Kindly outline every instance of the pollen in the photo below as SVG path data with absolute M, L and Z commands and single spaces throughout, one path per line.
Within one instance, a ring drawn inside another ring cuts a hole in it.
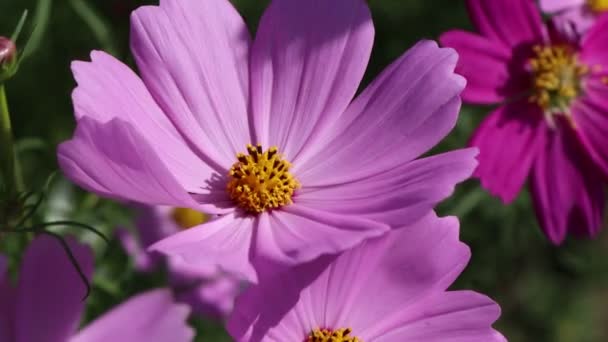
M 227 190 L 230 197 L 239 207 L 250 213 L 259 213 L 291 204 L 295 190 L 299 188 L 300 184 L 289 171 L 291 165 L 288 161 L 284 160 L 276 147 L 272 147 L 264 152 L 260 144 L 254 146 L 250 144 L 246 146 L 248 154 L 237 153 L 237 161 L 229 171 L 229 181 L 227 185 Z
M 589 67 L 579 62 L 577 57 L 570 47 L 565 45 L 543 46 L 534 46 L 535 55 L 530 61 L 530 67 L 533 74 L 533 95 L 529 97 L 530 102 L 535 103 L 539 106 L 546 112 L 559 112 L 568 111 L 571 102 L 581 94 L 581 79 L 585 76 L 590 73 Z
M 596 13 L 600 13 L 603 12 L 608 11 L 608 0 L 587 0 L 588 5 L 591 10 Z
M 344 328 L 336 330 L 322 329 L 316 329 L 311 332 L 308 336 L 305 342 L 364 342 L 356 336 L 350 336 L 352 329 L 348 328 Z
M 174 208 L 171 212 L 171 217 L 173 220 L 180 228 L 185 230 L 204 223 L 208 220 L 208 216 L 205 214 L 195 210 L 187 208 Z

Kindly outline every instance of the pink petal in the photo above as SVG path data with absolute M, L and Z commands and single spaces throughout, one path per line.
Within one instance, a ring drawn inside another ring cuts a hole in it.
M 471 19 L 478 30 L 482 35 L 494 41 L 501 42 L 507 46 L 512 47 L 525 43 L 543 41 L 547 34 L 541 18 L 540 12 L 533 1 L 529 0 L 468 0 L 467 3 Z
M 295 199 L 296 203 L 308 206 L 320 210 L 347 215 L 354 215 L 371 219 L 388 224 L 394 227 L 402 226 L 404 222 L 415 222 L 430 211 L 437 203 L 446 198 L 452 193 L 456 184 L 468 178 L 473 172 L 477 164 L 475 160 L 477 149 L 465 149 L 416 160 L 372 176 L 352 182 L 309 189 L 302 189 Z
M 269 279 L 247 290 L 240 298 L 228 325 L 228 330 L 237 341 L 286 341 L 285 335 L 294 341 L 303 340 L 311 329 L 352 327 L 354 335 L 366 340 L 375 341 L 374 337 L 399 328 L 408 323 L 405 319 L 415 317 L 419 320 L 433 319 L 433 311 L 420 310 L 429 299 L 442 294 L 463 269 L 469 259 L 470 253 L 467 247 L 458 240 L 458 224 L 455 218 L 439 219 L 432 213 L 414 225 L 391 231 L 381 238 L 367 241 L 335 258 L 322 258 L 312 263 L 299 266 L 275 279 Z M 496 317 L 485 315 L 486 329 Z M 450 321 L 441 326 L 449 330 Z M 484 310 L 475 314 L 488 314 Z M 475 320 L 482 321 L 481 317 L 477 316 Z
M 410 341 L 441 342 L 506 342 L 506 338 L 493 329 L 490 325 L 500 316 L 500 307 L 490 299 L 485 296 L 469 291 L 444 292 L 443 293 L 427 298 L 408 310 L 409 315 L 401 318 L 404 322 L 402 326 L 370 339 L 379 342 Z
M 86 117 L 102 123 L 106 123 L 116 118 L 126 121 L 137 131 L 184 188 L 194 192 L 202 185 L 201 174 L 210 174 L 213 170 L 191 151 L 186 141 L 181 137 L 179 132 L 158 106 L 138 76 L 125 65 L 113 57 L 103 52 L 96 51 L 91 53 L 92 62 L 72 62 L 72 70 L 78 86 L 74 91 L 72 96 L 77 120 Z
M 577 7 L 582 7 L 586 5 L 585 0 L 540 0 L 540 6 L 542 11 L 553 14 L 559 12 Z
M 559 131 L 545 129 L 539 138 L 547 142 L 534 164 L 531 185 L 531 190 L 536 211 L 541 227 L 553 244 L 562 244 L 568 232 L 591 236 L 595 236 L 601 227 L 604 207 L 604 189 L 597 184 L 602 184 L 603 179 L 589 162 L 585 159 L 585 155 L 578 145 L 574 134 L 567 127 Z
M 608 132 L 608 85 L 604 84 L 600 79 L 587 82 L 586 93 L 586 97 L 574 105 L 572 111 L 577 127 L 577 132 L 582 140 L 586 150 L 604 174 L 608 176 L 608 135 L 605 133 Z
M 426 152 L 448 134 L 455 124 L 461 104 L 459 96 L 465 85 L 465 80 L 454 73 L 457 57 L 453 49 L 440 49 L 434 41 L 423 41 L 412 48 L 380 75 L 349 107 L 347 111 L 334 126 L 335 137 L 324 144 L 318 146 L 306 163 L 294 164 L 294 172 L 306 188 L 346 183 L 383 173 L 403 165 Z
M 543 145 L 543 140 L 539 138 L 540 133 L 546 125 L 543 119 L 543 115 L 537 108 L 523 101 L 503 105 L 488 116 L 477 129 L 472 138 L 469 145 L 479 147 L 479 165 L 475 172 L 475 176 L 480 178 L 482 185 L 492 194 L 500 197 L 506 204 L 514 200 L 528 177 L 532 164 L 540 152 Z
M 266 146 L 277 146 L 291 162 L 296 162 L 303 150 L 313 148 L 317 141 L 324 139 L 326 130 L 335 119 L 344 112 L 354 95 L 364 74 L 372 48 L 374 33 L 370 12 L 365 2 L 361 0 L 310 0 L 306 1 L 276 0 L 271 2 L 262 19 L 253 47 L 251 61 L 252 107 L 256 141 Z
M 602 66 L 604 70 L 608 67 L 608 49 L 605 48 L 608 46 L 608 15 L 605 14 L 598 17 L 595 23 L 583 38 L 581 45 L 580 60 L 588 65 L 592 67 L 596 65 Z
M 279 268 L 292 266 L 313 260 L 324 254 L 335 254 L 351 248 L 364 240 L 382 235 L 390 228 L 380 223 L 355 216 L 340 215 L 298 204 L 293 204 L 280 210 L 261 215 L 257 223 L 255 252 L 256 262 L 268 262 L 272 264 L 272 272 L 277 274 Z
M 187 319 L 190 311 L 187 306 L 175 303 L 169 290 L 160 289 L 147 292 L 131 299 L 102 316 L 86 327 L 75 336 L 68 341 L 73 342 L 92 342 L 125 341 L 170 342 L 192 341 L 195 332 L 187 325 Z
M 16 298 L 15 331 L 15 342 L 43 341 L 48 342 L 65 342 L 77 327 L 85 305 L 83 298 L 86 293 L 85 286 L 61 245 L 57 240 L 47 236 L 39 236 L 28 247 L 23 258 Z M 67 242 L 78 263 L 86 276 L 90 279 L 93 272 L 93 253 L 87 246 L 80 244 L 70 237 Z
M 253 236 L 254 224 L 254 217 L 232 212 L 208 223 L 183 231 L 158 242 L 150 247 L 148 251 L 158 251 L 171 257 L 181 259 L 183 262 L 201 267 L 211 267 L 218 268 L 241 279 L 257 282 L 257 275 L 250 260 L 250 253 Z
M 464 101 L 481 104 L 490 104 L 501 102 L 506 98 L 515 95 L 527 86 L 519 78 L 525 78 L 525 82 L 529 82 L 528 75 L 519 75 L 514 73 L 510 64 L 513 57 L 512 51 L 502 44 L 479 35 L 472 33 L 458 30 L 454 30 L 443 34 L 440 39 L 442 45 L 453 48 L 458 52 L 459 60 L 455 71 L 467 79 L 467 85 L 462 95 Z
M 131 47 L 145 83 L 158 103 L 203 158 L 210 163 L 226 170 L 235 162 L 236 153 L 244 150 L 247 143 L 251 142 L 247 117 L 249 90 L 248 60 L 250 36 L 243 20 L 227 0 L 184 1 L 172 0 L 162 0 L 160 6 L 144 6 L 135 11 L 132 16 L 132 36 Z
M 5 342 L 10 342 L 15 341 L 14 333 L 14 328 L 15 324 L 14 320 L 15 310 L 15 290 L 11 284 L 8 275 L 7 277 L 8 269 L 8 259 L 2 255 L 0 255 L 0 341 Z
M 195 207 L 199 206 L 177 181 L 172 173 L 159 158 L 157 154 L 135 129 L 127 123 L 117 118 L 103 124 L 84 116 L 79 122 L 73 139 L 60 145 L 58 151 L 58 161 L 64 173 L 73 181 L 84 188 L 101 195 L 113 198 L 151 204 L 164 204 L 185 207 Z M 200 207 L 209 212 L 224 210 L 211 205 L 201 205 Z M 212 194 L 214 190 L 206 190 Z

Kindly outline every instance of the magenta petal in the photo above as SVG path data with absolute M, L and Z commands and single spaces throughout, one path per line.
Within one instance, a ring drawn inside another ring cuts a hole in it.
M 17 291 L 15 321 L 15 342 L 30 342 L 34 341 L 57 342 L 65 342 L 76 329 L 85 305 L 83 299 L 86 293 L 86 288 L 59 241 L 47 236 L 39 236 L 28 247 L 23 258 Z M 93 272 L 93 252 L 87 247 L 68 237 L 68 244 L 85 275 L 90 279 Z
M 266 146 L 277 146 L 291 162 L 296 162 L 303 149 L 316 146 L 314 142 L 325 137 L 323 133 L 336 118 L 343 113 L 352 99 L 364 74 L 372 48 L 374 33 L 370 12 L 364 0 L 310 0 L 306 1 L 274 0 L 270 5 L 262 18 L 252 50 L 251 65 L 252 112 L 256 141 Z
M 511 47 L 522 43 L 542 41 L 546 37 L 546 33 L 539 10 L 538 10 L 534 1 L 528 0 L 468 0 L 467 3 L 472 21 L 481 34 L 495 41 L 499 41 L 506 45 Z
M 428 298 L 408 310 L 409 317 L 402 319 L 406 322 L 400 327 L 369 339 L 378 342 L 415 341 L 434 342 L 506 342 L 506 338 L 493 329 L 491 325 L 500 316 L 500 307 L 489 298 L 480 294 L 468 291 L 445 292 Z
M 456 295 L 444 292 L 460 273 L 468 261 L 471 252 L 458 240 L 458 221 L 454 218 L 439 219 L 432 213 L 416 224 L 392 231 L 380 238 L 367 241 L 334 259 L 322 258 L 317 261 L 297 267 L 275 279 L 269 279 L 247 290 L 238 300 L 237 305 L 228 325 L 228 330 L 237 341 L 302 341 L 308 332 L 318 327 L 331 328 L 351 327 L 355 335 L 366 341 L 376 341 L 376 336 L 381 336 L 417 323 L 417 332 L 428 331 L 427 324 L 442 323 L 434 329 L 451 333 L 444 335 L 455 340 L 467 331 L 454 331 L 453 327 L 460 322 L 473 337 L 477 331 L 491 331 L 490 325 L 497 317 L 497 306 L 493 303 L 490 311 L 482 309 L 491 303 L 479 297 L 457 298 Z M 455 308 L 468 305 L 475 317 L 466 317 L 455 313 L 453 321 L 437 319 L 438 314 L 449 305 Z M 439 306 L 438 296 L 443 299 L 443 307 Z M 403 339 L 394 339 L 390 341 L 403 341 Z
M 135 129 L 127 123 L 119 119 L 115 119 L 103 124 L 84 116 L 79 122 L 73 139 L 60 145 L 58 151 L 58 159 L 63 172 L 74 182 L 86 189 L 108 197 L 151 204 L 163 204 L 186 207 L 197 207 L 198 205 L 181 185 L 177 181 L 175 177 L 159 158 L 157 154 Z M 211 206 L 204 206 L 206 210 L 218 210 Z
M 608 132 L 608 85 L 596 80 L 587 83 L 587 97 L 575 105 L 572 111 L 574 119 L 577 125 L 577 131 L 587 151 L 603 173 L 608 177 L 608 135 L 605 133 Z
M 473 33 L 457 30 L 453 30 L 443 34 L 440 39 L 442 45 L 453 48 L 458 52 L 459 58 L 456 72 L 467 79 L 467 85 L 462 95 L 464 101 L 481 104 L 491 104 L 503 101 L 507 97 L 513 95 L 515 89 L 506 89 L 514 73 L 509 68 L 509 64 L 512 57 L 512 52 L 506 46 L 482 36 Z
M 381 74 L 349 107 L 347 111 L 334 125 L 335 137 L 324 144 L 319 145 L 307 162 L 294 165 L 294 172 L 307 188 L 346 183 L 372 176 L 400 167 L 429 150 L 449 133 L 456 123 L 461 102 L 459 96 L 465 85 L 465 80 L 454 73 L 458 55 L 451 49 L 439 48 L 434 41 L 424 41 L 415 45 Z
M 602 186 L 598 186 L 603 180 L 590 162 L 585 159 L 585 155 L 578 145 L 573 132 L 566 128 L 560 131 L 554 131 L 547 128 L 542 133 L 540 139 L 545 140 L 546 144 L 534 164 L 531 185 L 531 190 L 537 215 L 542 229 L 553 244 L 561 244 L 569 231 L 580 235 L 595 236 L 601 227 L 605 201 L 604 190 Z
M 186 142 L 169 119 L 158 106 L 138 76 L 124 64 L 105 52 L 93 51 L 91 55 L 92 62 L 72 62 L 72 70 L 78 85 L 72 95 L 75 113 L 77 120 L 86 117 L 102 123 L 118 118 L 129 123 L 141 136 L 154 151 L 183 187 L 194 192 L 201 186 L 201 173 L 212 173 L 212 169 L 204 163 L 191 151 Z
M 559 12 L 577 7 L 582 7 L 586 5 L 585 0 L 540 0 L 539 4 L 543 12 L 554 13 Z
M 543 146 L 544 140 L 538 137 L 546 125 L 541 112 L 535 107 L 525 102 L 521 101 L 504 105 L 497 109 L 487 117 L 477 129 L 469 144 L 479 148 L 479 165 L 475 172 L 475 176 L 480 178 L 482 185 L 491 193 L 498 196 L 506 203 L 513 201 L 523 186 L 530 172 L 532 164 Z
M 182 342 L 192 341 L 195 332 L 187 325 L 187 319 L 190 311 L 188 307 L 175 302 L 169 290 L 160 289 L 147 292 L 131 299 L 102 316 L 86 327 L 75 336 L 68 341 L 73 342 L 128 342 L 135 341 L 158 342 Z
M 608 15 L 605 14 L 598 17 L 595 23 L 583 38 L 581 45 L 580 59 L 588 65 L 593 66 L 598 65 L 603 67 L 604 71 L 608 66 L 608 49 L 605 48 L 608 46 Z
M 14 323 L 15 295 L 15 290 L 11 284 L 7 274 L 8 270 L 8 262 L 7 258 L 0 254 L 0 342 L 11 342 L 15 341 L 14 333 L 15 321 Z
M 420 159 L 357 181 L 334 185 L 302 190 L 295 199 L 296 203 L 312 207 L 321 210 L 348 215 L 354 215 L 371 219 L 388 224 L 394 227 L 402 226 L 404 222 L 415 222 L 430 211 L 437 203 L 446 198 L 452 193 L 456 184 L 470 177 L 477 164 L 475 157 L 477 153 L 477 149 L 465 149 Z
M 256 234 L 256 246 L 255 256 L 258 261 L 263 260 L 272 263 L 277 263 L 276 267 L 292 266 L 313 260 L 324 254 L 336 254 L 352 247 L 367 239 L 379 236 L 388 231 L 389 227 L 380 223 L 360 217 L 335 214 L 323 210 L 315 209 L 298 204 L 293 204 L 278 211 L 267 214 L 262 214 L 258 219 Z M 278 271 L 273 269 L 274 274 Z
M 249 74 L 248 61 L 250 36 L 242 18 L 227 0 L 184 1 L 172 0 L 162 0 L 160 6 L 144 6 L 135 11 L 132 16 L 132 36 L 131 47 L 144 81 L 161 107 L 202 156 L 211 163 L 227 170 L 233 164 L 236 153 L 244 150 L 247 143 L 251 142 L 247 115 L 249 95 Z
M 255 282 L 257 281 L 257 275 L 250 261 L 250 253 L 253 236 L 254 220 L 251 216 L 241 216 L 237 213 L 230 213 L 208 223 L 178 233 L 156 243 L 150 247 L 149 251 L 158 251 L 171 257 L 180 259 L 186 263 L 203 267 L 209 266 L 220 269 L 239 278 Z

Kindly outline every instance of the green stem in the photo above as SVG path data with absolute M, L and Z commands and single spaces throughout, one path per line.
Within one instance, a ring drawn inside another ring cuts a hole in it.
M 23 182 L 21 177 L 20 170 L 16 157 L 12 132 L 11 120 L 6 95 L 4 84 L 0 84 L 0 167 L 7 192 L 12 197 L 23 190 Z

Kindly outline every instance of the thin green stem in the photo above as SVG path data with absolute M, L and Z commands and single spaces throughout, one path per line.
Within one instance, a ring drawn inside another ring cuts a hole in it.
M 14 147 L 14 141 L 12 131 L 11 121 L 4 84 L 0 84 L 0 167 L 7 192 L 11 195 L 15 195 L 23 190 L 23 184 L 16 157 Z

